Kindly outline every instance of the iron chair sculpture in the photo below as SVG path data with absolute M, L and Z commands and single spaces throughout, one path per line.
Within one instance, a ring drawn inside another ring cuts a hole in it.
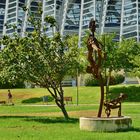
M 105 112 L 108 118 L 111 114 L 111 109 L 114 109 L 119 108 L 118 113 L 118 117 L 121 117 L 121 102 L 128 97 L 127 96 L 127 95 L 123 93 L 120 93 L 120 96 L 117 98 L 110 101 L 104 101 Z

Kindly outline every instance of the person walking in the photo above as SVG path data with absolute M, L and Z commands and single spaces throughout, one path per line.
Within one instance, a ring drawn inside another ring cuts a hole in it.
M 12 95 L 10 90 L 8 90 L 8 104 L 11 105 L 9 104 L 14 105 L 13 101 L 12 100 Z

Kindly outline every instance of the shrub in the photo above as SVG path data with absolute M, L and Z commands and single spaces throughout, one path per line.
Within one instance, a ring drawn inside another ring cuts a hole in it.
M 4 89 L 15 88 L 25 88 L 25 85 L 23 81 L 19 81 L 15 83 L 3 82 L 5 83 L 0 82 L 0 89 Z
M 122 74 L 116 74 L 112 76 L 111 75 L 110 81 L 110 85 L 114 85 L 118 84 L 123 83 L 123 82 L 125 78 Z M 95 79 L 91 76 L 85 79 L 85 86 L 99 86 L 99 81 Z M 106 80 L 104 76 L 104 85 L 106 85 L 106 84 L 107 78 Z
M 114 84 L 119 84 L 124 82 L 125 78 L 125 76 L 121 74 L 117 74 L 115 77 L 115 79 L 116 83 Z
M 85 79 L 85 86 L 98 86 L 99 85 L 99 81 L 95 79 L 92 77 L 87 77 L 89 78 Z
M 127 98 L 123 101 L 132 102 L 140 102 L 140 91 L 139 93 L 140 89 L 140 86 L 136 85 L 138 86 L 132 85 L 134 86 L 126 86 L 112 87 L 110 89 L 110 93 L 108 97 L 108 98 L 113 99 L 117 98 L 120 94 L 121 93 L 123 93 L 127 95 Z

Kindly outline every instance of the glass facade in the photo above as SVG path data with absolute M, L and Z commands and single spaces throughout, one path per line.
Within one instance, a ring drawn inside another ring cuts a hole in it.
M 96 21 L 97 32 L 99 33 L 116 32 L 117 34 L 116 40 L 121 40 L 122 37 L 129 38 L 136 38 L 138 42 L 140 38 L 140 0 L 0 0 L 0 35 L 9 34 L 9 35 L 16 31 L 10 26 L 5 26 L 3 25 L 11 25 L 15 24 L 17 27 L 16 33 L 17 32 L 22 35 L 27 31 L 32 31 L 33 29 L 32 25 L 28 21 L 28 17 L 29 13 L 28 12 L 32 13 L 36 13 L 38 6 L 38 2 L 42 2 L 43 13 L 42 17 L 36 17 L 36 19 L 40 18 L 42 21 L 42 28 L 45 23 L 43 18 L 47 15 L 54 16 L 57 21 L 58 25 L 56 29 L 47 28 L 45 32 L 51 36 L 53 31 L 54 32 L 59 29 L 62 35 L 75 33 L 79 34 L 79 42 L 87 29 L 88 29 L 88 25 L 91 18 L 94 18 Z M 23 6 L 27 6 L 25 7 L 29 10 L 23 11 Z
M 4 22 L 5 8 L 5 0 L 1 0 L 0 3 L 0 36 L 1 36 L 3 32 Z

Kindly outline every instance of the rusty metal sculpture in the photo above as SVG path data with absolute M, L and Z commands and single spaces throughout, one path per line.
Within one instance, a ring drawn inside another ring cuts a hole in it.
M 102 48 L 103 45 L 95 38 L 94 34 L 96 29 L 95 20 L 93 19 L 92 18 L 89 24 L 89 28 L 91 32 L 91 34 L 89 36 L 87 44 L 88 52 L 88 60 L 90 64 L 90 66 L 88 66 L 86 71 L 88 72 L 86 73 L 91 73 L 94 77 L 95 78 L 98 80 L 99 80 L 101 90 L 101 94 L 100 105 L 98 113 L 98 117 L 101 117 L 103 105 L 104 97 L 104 85 L 101 70 L 102 72 L 101 67 L 102 63 L 104 60 L 104 56 L 105 56 L 103 51 Z
M 110 101 L 111 102 L 105 101 L 104 100 L 104 82 L 102 76 L 102 67 L 101 69 L 102 63 L 105 59 L 105 54 L 103 50 L 102 49 L 103 45 L 96 39 L 94 35 L 96 28 L 95 20 L 93 19 L 92 18 L 89 24 L 89 28 L 91 32 L 91 34 L 89 36 L 87 44 L 88 52 L 88 60 L 90 64 L 90 66 L 87 66 L 87 73 L 91 73 L 94 77 L 96 79 L 99 81 L 101 90 L 101 96 L 99 109 L 98 113 L 98 117 L 101 117 L 103 105 L 105 106 L 105 112 L 107 115 L 107 117 L 109 117 L 111 113 L 111 109 L 119 108 L 118 113 L 118 117 L 122 116 L 121 115 L 121 103 L 126 97 L 126 95 L 121 93 L 119 97 L 115 99 Z
M 89 24 L 89 29 L 90 29 L 92 34 L 89 36 L 88 41 L 88 46 L 87 44 L 88 52 L 88 60 L 90 64 L 91 65 L 87 67 L 87 71 L 88 73 L 92 73 L 94 76 L 94 77 L 98 79 L 100 76 L 100 71 L 101 63 L 103 59 L 103 53 L 100 46 L 102 46 L 102 44 L 95 38 L 94 33 L 96 29 L 96 27 L 95 22 L 92 18 Z M 97 53 L 96 57 L 95 54 L 93 57 L 93 53 L 96 52 L 97 52 Z
M 128 95 L 121 93 L 119 97 L 110 101 L 106 101 L 104 102 L 105 112 L 107 116 L 108 117 L 109 117 L 111 113 L 111 109 L 114 109 L 119 108 L 118 111 L 118 117 L 121 117 L 121 102 L 128 97 L 126 96 Z

